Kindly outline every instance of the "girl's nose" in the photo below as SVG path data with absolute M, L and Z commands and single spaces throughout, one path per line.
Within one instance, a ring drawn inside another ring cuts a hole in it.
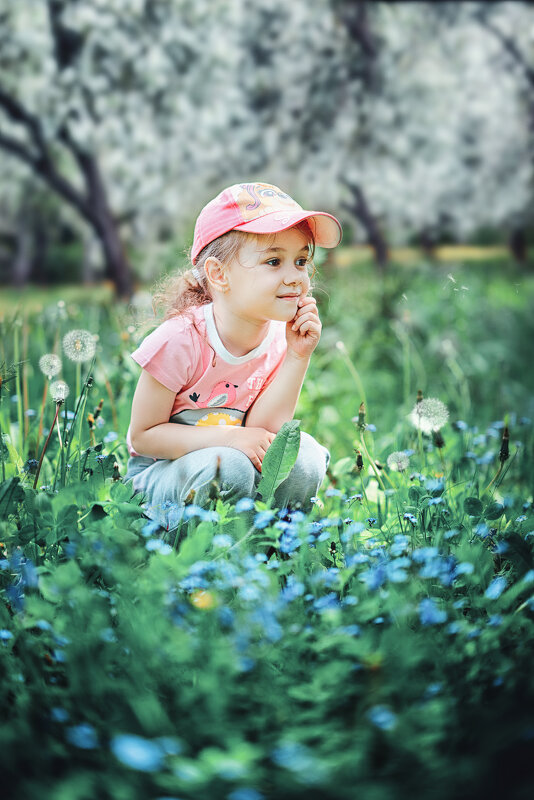
M 292 284 L 298 284 L 302 283 L 304 278 L 308 277 L 302 273 L 303 272 L 296 269 L 298 268 L 294 268 L 288 272 L 284 278 L 283 283 L 287 285 Z

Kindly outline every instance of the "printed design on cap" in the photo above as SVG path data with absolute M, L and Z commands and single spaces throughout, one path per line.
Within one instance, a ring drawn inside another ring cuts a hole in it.
M 254 183 L 252 184 L 238 184 L 230 188 L 233 196 L 241 211 L 243 222 L 254 220 L 261 216 L 275 211 L 288 210 L 302 211 L 302 207 L 288 195 L 275 186 L 264 183 Z

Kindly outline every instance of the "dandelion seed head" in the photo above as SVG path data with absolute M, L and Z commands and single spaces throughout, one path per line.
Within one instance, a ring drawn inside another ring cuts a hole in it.
M 71 331 L 66 334 L 63 339 L 63 347 L 65 355 L 72 361 L 81 363 L 90 360 L 94 355 L 96 348 L 96 341 L 94 336 L 87 330 L 80 329 Z
M 50 393 L 52 398 L 56 403 L 60 402 L 64 402 L 69 395 L 70 389 L 67 383 L 61 380 L 57 380 L 50 384 Z
M 402 472 L 408 468 L 409 462 L 409 458 L 404 451 L 396 451 L 387 456 L 387 466 L 394 471 Z
M 440 400 L 436 398 L 426 398 L 416 403 L 409 417 L 411 422 L 416 428 L 420 429 L 422 433 L 429 434 L 440 429 L 448 421 L 449 413 L 447 406 Z
M 56 355 L 52 353 L 49 353 L 42 356 L 39 360 L 39 367 L 42 373 L 49 379 L 60 372 L 62 365 L 61 359 Z

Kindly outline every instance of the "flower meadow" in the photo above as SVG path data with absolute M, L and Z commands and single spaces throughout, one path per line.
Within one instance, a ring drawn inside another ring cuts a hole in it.
M 261 495 L 231 505 L 221 502 L 215 480 L 209 509 L 188 504 L 180 530 L 165 531 L 143 514 L 142 500 L 123 480 L 127 457 L 124 440 L 138 369 L 129 356 L 142 336 L 143 295 L 128 307 L 70 290 L 68 298 L 0 307 L 0 668 L 2 677 L 0 751 L 5 797 L 46 799 L 233 800 L 353 798 L 530 798 L 534 789 L 534 686 L 532 668 L 534 635 L 533 376 L 529 370 L 534 280 L 506 263 L 396 265 L 381 283 L 370 264 L 335 268 L 326 262 L 315 290 L 325 328 L 302 392 L 297 421 L 284 426 L 266 457 Z M 300 428 L 329 446 L 332 458 L 328 476 L 310 512 L 273 506 L 271 496 L 295 456 Z

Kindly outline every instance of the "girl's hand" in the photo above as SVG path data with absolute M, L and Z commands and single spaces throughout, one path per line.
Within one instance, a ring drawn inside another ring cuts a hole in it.
M 268 448 L 274 439 L 276 435 L 262 427 L 228 426 L 228 446 L 232 447 L 241 451 L 249 458 L 256 469 L 261 472 L 263 459 Z
M 300 298 L 298 304 L 298 309 L 294 318 L 287 323 L 286 328 L 286 335 L 288 351 L 300 358 L 309 357 L 319 342 L 322 326 L 319 317 L 315 299 L 308 295 Z

